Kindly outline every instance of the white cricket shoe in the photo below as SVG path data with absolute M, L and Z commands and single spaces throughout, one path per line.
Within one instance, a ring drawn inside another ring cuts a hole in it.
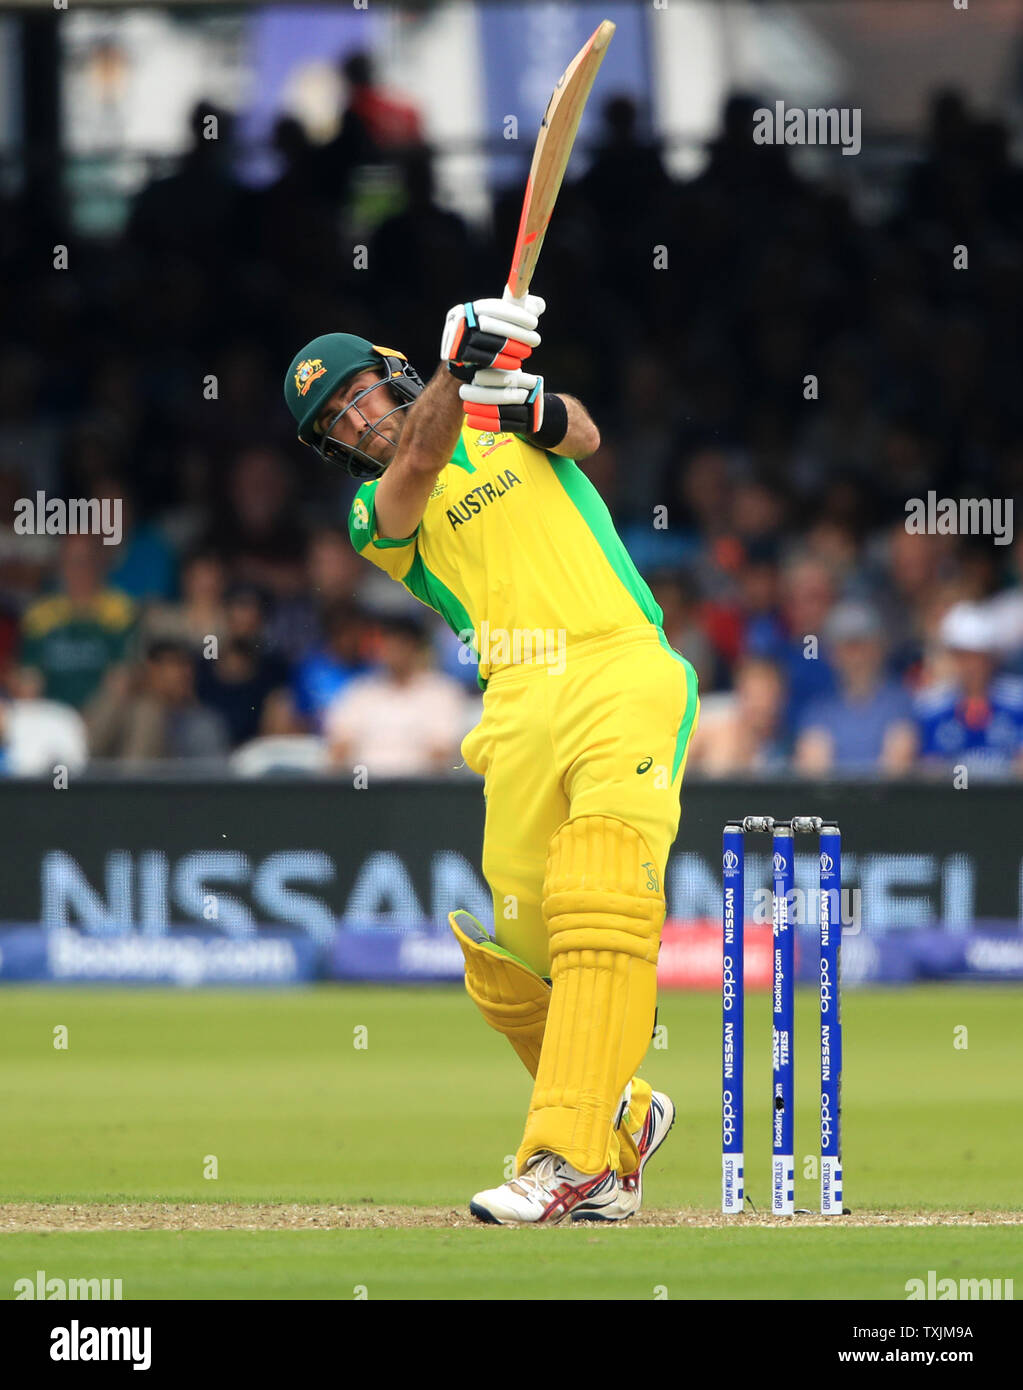
M 584 1174 L 575 1169 L 557 1154 L 546 1152 L 532 1156 L 524 1173 L 497 1188 L 478 1192 L 470 1203 L 470 1212 L 481 1221 L 492 1224 L 557 1224 L 571 1214 L 599 1211 L 615 1202 L 620 1194 L 617 1173 L 609 1168 L 596 1175 Z
M 577 1215 L 573 1214 L 572 1220 L 623 1221 L 640 1209 L 642 1201 L 642 1178 L 645 1165 L 665 1140 L 675 1121 L 675 1106 L 666 1094 L 654 1091 L 644 1125 L 640 1131 L 632 1135 L 640 1157 L 637 1169 L 621 1178 L 617 1200 L 592 1212 L 581 1212 Z

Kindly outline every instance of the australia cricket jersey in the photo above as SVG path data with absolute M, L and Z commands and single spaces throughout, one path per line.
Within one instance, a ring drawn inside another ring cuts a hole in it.
M 436 611 L 459 637 L 477 651 L 481 687 L 494 671 L 519 659 L 515 633 L 557 633 L 566 645 L 648 623 L 659 629 L 664 616 L 615 531 L 610 514 L 596 489 L 574 461 L 543 450 L 512 434 L 481 433 L 464 425 L 450 462 L 440 472 L 419 526 L 407 540 L 379 537 L 373 505 L 379 480 L 364 483 L 354 499 L 349 518 L 350 539 L 358 552 L 403 585 L 418 599 Z

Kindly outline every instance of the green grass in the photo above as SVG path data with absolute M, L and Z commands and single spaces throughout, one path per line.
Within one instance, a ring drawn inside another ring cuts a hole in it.
M 362 1289 L 370 1299 L 708 1299 L 906 1299 L 906 1281 L 936 1268 L 941 1277 L 1014 1277 L 1019 1288 L 1022 1269 L 1019 1226 L 983 1229 L 950 1227 L 744 1230 L 626 1227 L 611 1229 L 575 1226 L 546 1229 L 484 1228 L 445 1230 L 105 1232 L 5 1235 L 0 1243 L 0 1289 L 8 1291 L 17 1277 L 33 1278 L 38 1267 L 61 1277 L 121 1277 L 125 1298 L 223 1298 L 354 1299 Z
M 0 1202 L 270 1202 L 447 1205 L 462 1211 L 474 1190 L 496 1182 L 517 1144 L 529 1092 L 528 1078 L 505 1042 L 485 1028 L 461 990 L 320 989 L 285 993 L 11 989 L 0 992 Z M 106 1273 L 125 1278 L 127 1296 L 348 1297 L 359 1283 L 373 1296 L 650 1297 L 663 1285 L 670 1296 L 900 1297 L 906 1280 L 931 1268 L 954 1275 L 1022 1278 L 1020 1227 L 839 1228 L 831 1229 L 657 1229 L 514 1231 L 475 1229 L 7 1233 L 0 1244 L 0 1298 L 17 1277 L 40 1267 L 59 1274 Z M 855 1212 L 1023 1210 L 1023 994 L 1010 988 L 930 987 L 905 991 L 849 991 L 845 998 L 844 1155 L 846 1202 Z M 668 1046 L 649 1054 L 643 1071 L 679 1104 L 676 1130 L 648 1172 L 647 1206 L 717 1208 L 719 1181 L 719 1014 L 714 995 L 668 994 L 659 1007 Z M 763 1209 L 769 1176 L 770 1002 L 762 994 L 749 1001 L 747 1028 L 747 1183 L 753 1199 Z M 803 991 L 797 1013 L 797 1206 L 814 1206 L 817 1184 L 800 1167 L 815 1151 L 816 999 Z M 57 1024 L 70 1030 L 67 1051 L 52 1047 Z M 217 1157 L 217 1180 L 202 1176 L 208 1154 Z M 359 1027 L 367 1029 L 365 1049 L 352 1046 Z M 956 1048 L 956 1029 L 966 1028 L 968 1046 Z

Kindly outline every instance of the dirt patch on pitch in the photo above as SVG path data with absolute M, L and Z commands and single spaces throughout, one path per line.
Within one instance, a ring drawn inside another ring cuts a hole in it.
M 298 1230 L 432 1227 L 436 1228 L 475 1227 L 479 1224 L 466 1212 L 453 1209 L 363 1205 L 345 1207 L 297 1204 L 61 1204 L 25 1204 L 0 1206 L 0 1232 L 29 1231 L 198 1230 Z
M 381 1206 L 368 1203 L 350 1206 L 290 1204 L 55 1204 L 21 1203 L 0 1206 L 0 1232 L 134 1231 L 145 1230 L 311 1230 L 432 1228 L 439 1229 L 486 1229 L 462 1208 Z M 846 1228 L 851 1227 L 986 1226 L 1023 1225 L 1023 1212 L 985 1211 L 951 1212 L 902 1211 L 885 1213 L 865 1212 L 827 1219 L 811 1212 L 784 1219 L 753 1213 L 727 1218 L 718 1213 L 698 1209 L 652 1210 L 643 1212 L 621 1225 L 576 1222 L 571 1230 L 626 1230 L 641 1227 L 695 1228 L 810 1227 Z
M 866 1227 L 980 1226 L 1023 1225 L 1023 1212 L 987 1211 L 953 1212 L 918 1211 L 868 1212 L 850 1212 L 840 1217 L 826 1217 L 814 1212 L 801 1212 L 791 1217 L 780 1217 L 749 1211 L 741 1216 L 725 1216 L 718 1212 L 685 1209 L 676 1211 L 648 1211 L 631 1218 L 629 1225 L 734 1229 L 738 1228 L 821 1227 L 833 1228 Z

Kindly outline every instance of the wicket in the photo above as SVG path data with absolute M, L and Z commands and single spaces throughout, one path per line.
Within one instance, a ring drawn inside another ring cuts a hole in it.
M 837 823 L 805 815 L 788 821 L 752 816 L 726 823 L 723 834 L 722 1091 L 722 1212 L 738 1214 L 744 1210 L 744 1013 L 745 1009 L 744 944 L 745 835 L 755 833 L 772 835 L 773 945 L 772 1012 L 772 1144 L 771 1209 L 776 1216 L 794 1214 L 794 1061 L 795 938 L 791 911 L 794 886 L 794 835 L 818 834 L 820 875 L 818 892 L 820 1036 L 820 1209 L 823 1216 L 843 1213 L 840 1135 L 842 1048 L 840 1008 L 841 886 L 841 837 Z

